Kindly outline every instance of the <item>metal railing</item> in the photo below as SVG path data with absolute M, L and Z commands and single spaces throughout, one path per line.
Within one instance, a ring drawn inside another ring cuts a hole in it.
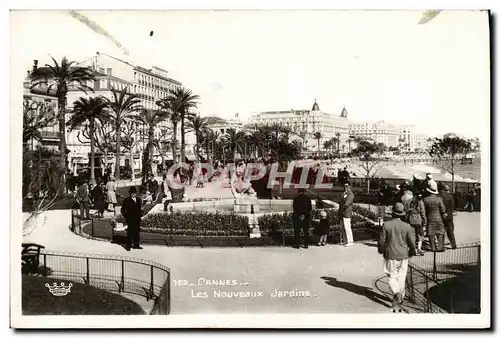
M 480 253 L 481 247 L 479 243 L 469 243 L 461 245 L 454 250 L 447 250 L 444 252 L 431 252 L 427 253 L 423 256 L 418 256 L 411 258 L 408 269 L 406 283 L 407 297 L 418 312 L 439 313 L 454 313 L 458 310 L 457 306 L 457 301 L 460 291 L 446 284 L 448 282 L 455 279 L 462 279 L 461 284 L 470 282 L 474 283 L 479 282 L 480 262 Z M 438 287 L 444 294 L 438 302 L 435 298 Z M 474 285 L 470 285 L 467 292 L 474 292 Z M 472 308 L 477 308 L 480 304 L 472 304 Z M 479 295 L 473 295 L 476 296 L 479 300 Z
M 170 270 L 166 267 L 155 262 L 129 257 L 116 256 L 88 253 L 70 253 L 46 250 L 42 250 L 40 254 L 40 262 L 42 275 L 46 277 L 58 278 L 82 283 L 113 292 L 135 294 L 154 302 L 153 307 L 150 314 L 170 314 Z

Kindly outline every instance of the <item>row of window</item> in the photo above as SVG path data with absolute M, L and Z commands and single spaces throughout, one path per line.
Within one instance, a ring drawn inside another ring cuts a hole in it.
M 152 87 L 156 89 L 159 89 L 167 91 L 168 90 L 173 90 L 175 87 L 175 85 L 168 81 L 151 76 L 146 75 L 138 73 L 139 72 L 134 72 L 134 81 L 139 84 L 145 86 Z

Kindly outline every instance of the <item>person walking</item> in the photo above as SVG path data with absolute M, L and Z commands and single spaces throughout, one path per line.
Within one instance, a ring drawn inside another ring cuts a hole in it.
M 406 180 L 402 187 L 403 191 L 403 193 L 401 197 L 401 202 L 404 206 L 407 202 L 413 199 L 413 193 L 409 182 L 407 181 Z
M 85 182 L 77 189 L 76 199 L 80 206 L 80 215 L 82 219 L 89 220 L 90 218 L 90 195 L 88 186 L 86 182 Z M 85 213 L 85 218 L 84 215 L 84 211 Z
M 94 202 L 94 205 L 97 211 L 100 218 L 103 218 L 103 214 L 105 209 L 105 200 L 104 189 L 103 184 L 101 179 L 99 178 L 97 181 L 96 187 L 92 190 L 92 198 Z
M 391 311 L 395 312 L 401 312 L 400 304 L 402 304 L 405 294 L 405 284 L 408 267 L 408 261 L 409 257 L 414 256 L 416 252 L 414 231 L 409 224 L 401 221 L 406 215 L 403 203 L 396 203 L 393 207 L 392 211 L 393 219 L 388 221 L 383 224 L 378 243 L 378 252 L 383 255 L 384 261 L 384 271 L 388 278 L 388 283 L 393 295 Z
M 454 231 L 453 212 L 454 214 L 454 201 L 452 196 L 449 192 L 449 187 L 441 182 L 438 185 L 439 196 L 442 200 L 445 208 L 446 217 L 443 218 L 444 228 L 451 245 L 452 249 L 456 249 L 457 247 Z
M 115 207 L 117 203 L 116 190 L 115 177 L 111 176 L 110 180 L 106 185 L 107 195 L 108 211 L 112 211 L 115 212 Z M 112 206 L 112 209 L 109 207 Z
M 427 221 L 425 211 L 425 207 L 422 200 L 422 195 L 418 195 L 412 196 L 412 199 L 408 199 L 403 203 L 406 214 L 406 222 L 414 229 L 417 241 L 417 249 L 416 254 L 420 256 L 424 255 L 424 252 L 422 250 L 422 246 L 424 238 L 424 229 L 426 225 Z
M 293 200 L 293 208 L 292 221 L 294 229 L 295 245 L 293 246 L 297 249 L 301 248 L 300 247 L 300 232 L 303 231 L 304 241 L 304 248 L 308 249 L 309 231 L 309 227 L 311 218 L 312 206 L 312 201 L 310 197 L 304 194 L 305 190 L 303 189 L 298 189 L 298 194 Z
M 429 181 L 429 185 L 426 189 L 427 195 L 423 199 L 427 222 L 426 226 L 432 252 L 433 251 L 441 252 L 445 251 L 444 246 L 444 232 L 445 234 L 443 219 L 447 218 L 444 204 L 442 199 L 438 194 L 436 181 Z M 436 248 L 436 238 L 438 243 Z
M 140 245 L 140 225 L 142 213 L 142 203 L 141 199 L 137 195 L 137 190 L 135 186 L 132 186 L 129 190 L 129 196 L 125 199 L 121 208 L 121 212 L 126 221 L 127 225 L 127 243 L 126 250 L 130 251 L 131 247 L 135 249 L 143 249 Z
M 344 185 L 344 192 L 340 200 L 339 205 L 339 213 L 342 220 L 342 223 L 340 228 L 341 232 L 341 244 L 344 244 L 344 246 L 348 247 L 353 245 L 353 236 L 351 226 L 351 222 L 353 207 L 354 195 L 350 188 L 350 183 L 346 180 L 343 185 Z

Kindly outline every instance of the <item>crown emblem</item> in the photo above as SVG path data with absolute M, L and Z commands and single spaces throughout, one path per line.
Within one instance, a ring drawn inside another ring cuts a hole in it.
M 61 282 L 61 285 L 57 285 L 54 281 L 53 285 L 49 285 L 49 283 L 44 284 L 49 290 L 50 293 L 55 296 L 65 296 L 69 293 L 71 292 L 71 288 L 74 284 L 70 283 L 66 286 L 65 286 L 64 282 Z

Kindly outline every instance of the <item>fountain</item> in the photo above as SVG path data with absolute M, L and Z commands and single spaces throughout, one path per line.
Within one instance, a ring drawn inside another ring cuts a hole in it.
M 250 238 L 260 238 L 260 233 L 258 223 L 258 218 L 263 215 L 268 214 L 281 214 L 293 211 L 293 200 L 269 199 L 258 199 L 250 183 L 243 180 L 242 175 L 236 175 L 236 180 L 233 176 L 230 181 L 230 187 L 233 198 L 218 199 L 203 201 L 189 201 L 170 204 L 175 212 L 195 213 L 200 212 L 227 213 L 234 213 L 246 216 L 248 219 L 249 232 Z M 163 204 L 158 204 L 151 209 L 149 213 L 164 213 Z M 313 210 L 316 209 L 316 201 L 312 199 Z

